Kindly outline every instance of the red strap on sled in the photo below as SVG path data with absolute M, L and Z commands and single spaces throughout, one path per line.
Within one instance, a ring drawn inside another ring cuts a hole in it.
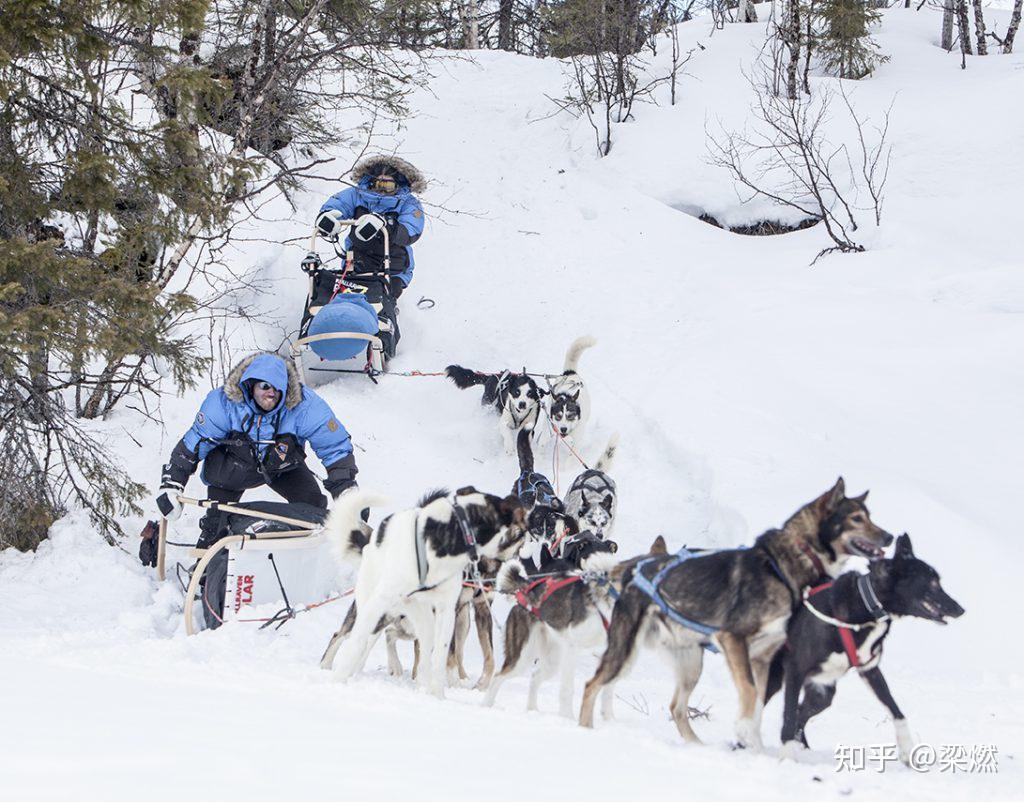
M 559 579 L 551 578 L 543 578 L 535 580 L 525 587 L 516 591 L 515 598 L 520 605 L 539 618 L 541 613 L 541 608 L 554 592 L 562 588 L 582 580 L 582 576 L 571 576 Z M 536 605 L 532 604 L 529 598 L 529 593 L 542 584 L 546 585 Z

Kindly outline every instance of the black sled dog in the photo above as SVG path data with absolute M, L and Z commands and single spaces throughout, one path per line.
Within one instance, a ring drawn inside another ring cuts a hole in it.
M 841 477 L 829 491 L 799 509 L 783 526 L 760 535 L 752 547 L 693 554 L 685 549 L 674 556 L 653 558 L 639 563 L 614 607 L 606 649 L 594 677 L 586 684 L 579 723 L 590 728 L 597 694 L 606 685 L 617 680 L 633 658 L 641 641 L 667 652 L 674 662 L 677 684 L 670 710 L 681 736 L 688 741 L 699 741 L 688 720 L 688 699 L 701 674 L 704 647 L 722 650 L 739 696 L 740 708 L 735 730 L 740 746 L 761 747 L 760 722 L 771 661 L 785 640 L 788 620 L 799 603 L 803 589 L 838 573 L 843 560 L 852 554 L 876 559 L 894 538 L 871 521 L 863 497 L 847 498 Z
M 835 694 L 837 679 L 854 667 L 893 717 L 899 758 L 907 764 L 914 744 L 906 719 L 897 705 L 879 668 L 883 645 L 894 617 L 913 616 L 945 624 L 947 619 L 960 617 L 965 610 L 942 589 L 938 573 L 929 564 L 915 557 L 909 535 L 903 534 L 898 538 L 893 559 L 874 561 L 866 574 L 845 573 L 833 581 L 805 591 L 803 605 L 792 617 L 787 644 L 773 663 L 769 697 L 785 675 L 785 702 L 782 738 L 784 753 L 792 756 L 800 746 L 807 747 L 805 729 L 809 720 L 829 707 Z

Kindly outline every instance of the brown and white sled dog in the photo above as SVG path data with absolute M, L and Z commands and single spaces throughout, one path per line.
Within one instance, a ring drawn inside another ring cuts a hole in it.
M 539 685 L 556 673 L 560 674 L 560 714 L 573 717 L 572 702 L 576 662 L 579 653 L 603 649 L 606 644 L 606 628 L 614 597 L 621 589 L 623 575 L 640 560 L 653 555 L 666 553 L 665 541 L 659 536 L 652 545 L 649 553 L 621 562 L 608 552 L 597 552 L 583 560 L 583 570 L 571 570 L 573 566 L 563 560 L 554 560 L 544 565 L 541 578 L 531 576 L 517 560 L 506 562 L 497 576 L 498 592 L 516 594 L 517 602 L 506 619 L 503 667 L 493 681 L 484 703 L 489 706 L 493 704 L 500 687 L 505 680 L 537 662 L 530 684 L 527 710 L 536 710 Z M 602 714 L 607 720 L 612 717 L 613 684 L 608 683 L 602 697 Z
M 581 443 L 585 427 L 590 415 L 590 397 L 585 383 L 577 371 L 579 360 L 583 352 L 596 344 L 596 338 L 584 336 L 576 339 L 569 347 L 564 362 L 563 373 L 551 382 L 548 396 L 546 400 L 546 409 L 550 422 L 558 436 L 569 439 L 574 443 Z
M 494 673 L 493 624 L 491 610 L 494 597 L 493 581 L 502 564 L 501 559 L 482 558 L 479 565 L 480 576 L 484 583 L 483 587 L 478 587 L 470 583 L 473 578 L 468 573 L 457 601 L 454 630 L 447 664 L 449 684 L 453 685 L 469 679 L 463 661 L 464 650 L 472 617 L 483 658 L 481 675 L 473 688 L 484 691 L 489 685 Z M 506 554 L 499 555 L 504 560 Z
M 452 494 L 440 489 L 425 496 L 416 508 L 397 512 L 382 521 L 373 538 L 367 538 L 357 524 L 359 512 L 373 501 L 359 491 L 340 497 L 324 528 L 340 562 L 361 561 L 355 589 L 354 618 L 348 627 L 344 624 L 331 639 L 320 664 L 325 669 L 333 666 L 339 679 L 348 679 L 361 669 L 378 635 L 387 624 L 403 616 L 419 644 L 421 655 L 417 683 L 443 698 L 446 660 L 452 635 L 457 600 L 462 588 L 463 572 L 470 563 L 474 540 L 478 556 L 495 558 L 502 551 L 514 549 L 523 536 L 524 516 L 519 500 L 486 494 L 469 487 Z
M 594 677 L 586 684 L 580 715 L 581 726 L 593 727 L 593 710 L 598 692 L 608 683 L 617 680 L 635 656 L 640 641 L 667 653 L 674 666 L 677 683 L 670 710 L 681 736 L 688 741 L 699 742 L 688 720 L 688 699 L 701 674 L 704 646 L 713 645 L 722 650 L 739 696 L 740 708 L 735 730 L 740 746 L 761 747 L 760 722 L 769 668 L 775 654 L 785 641 L 787 624 L 801 597 L 802 589 L 836 573 L 849 555 L 877 558 L 894 538 L 871 521 L 862 496 L 847 499 L 841 477 L 832 489 L 799 509 L 783 526 L 760 535 L 752 547 L 694 554 L 684 561 L 668 555 L 637 566 L 649 582 L 663 568 L 674 561 L 656 590 L 660 603 L 636 583 L 633 570 L 624 580 L 624 589 L 613 610 L 606 650 Z M 690 625 L 678 622 L 682 616 Z
M 606 645 L 605 625 L 612 608 L 608 572 L 619 562 L 612 554 L 598 553 L 585 560 L 583 573 L 572 570 L 570 565 L 562 561 L 554 561 L 546 565 L 543 578 L 533 579 L 518 560 L 512 560 L 504 564 L 498 574 L 496 585 L 498 592 L 516 594 L 517 600 L 506 619 L 504 663 L 500 672 L 495 676 L 485 699 L 485 705 L 492 705 L 503 682 L 516 672 L 537 662 L 530 681 L 527 710 L 536 710 L 538 690 L 543 682 L 556 674 L 560 676 L 559 711 L 562 716 L 573 717 L 573 695 L 577 653 L 598 651 Z M 611 696 L 604 696 L 604 710 L 610 718 Z

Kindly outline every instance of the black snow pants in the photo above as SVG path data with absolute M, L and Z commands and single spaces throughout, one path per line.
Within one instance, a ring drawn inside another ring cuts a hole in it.
M 305 464 L 300 464 L 293 469 L 271 478 L 267 486 L 290 502 L 298 502 L 326 510 L 327 502 L 314 475 Z M 222 623 L 228 558 L 227 550 L 222 550 L 210 562 L 201 581 L 202 608 L 207 629 L 215 629 Z M 197 544 L 198 548 L 208 548 L 230 532 L 226 525 L 227 514 L 221 511 L 208 510 L 200 522 L 201 535 Z M 230 503 L 239 501 L 244 489 L 227 489 L 210 485 L 208 489 L 208 499 Z

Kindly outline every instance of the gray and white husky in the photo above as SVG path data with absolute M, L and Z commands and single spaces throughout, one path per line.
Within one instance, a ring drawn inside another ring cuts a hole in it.
M 608 539 L 613 526 L 617 503 L 615 483 L 607 473 L 611 468 L 618 448 L 619 434 L 612 435 L 603 453 L 593 468 L 588 469 L 576 477 L 564 500 L 565 511 L 578 522 L 580 530 L 589 530 L 602 539 Z

